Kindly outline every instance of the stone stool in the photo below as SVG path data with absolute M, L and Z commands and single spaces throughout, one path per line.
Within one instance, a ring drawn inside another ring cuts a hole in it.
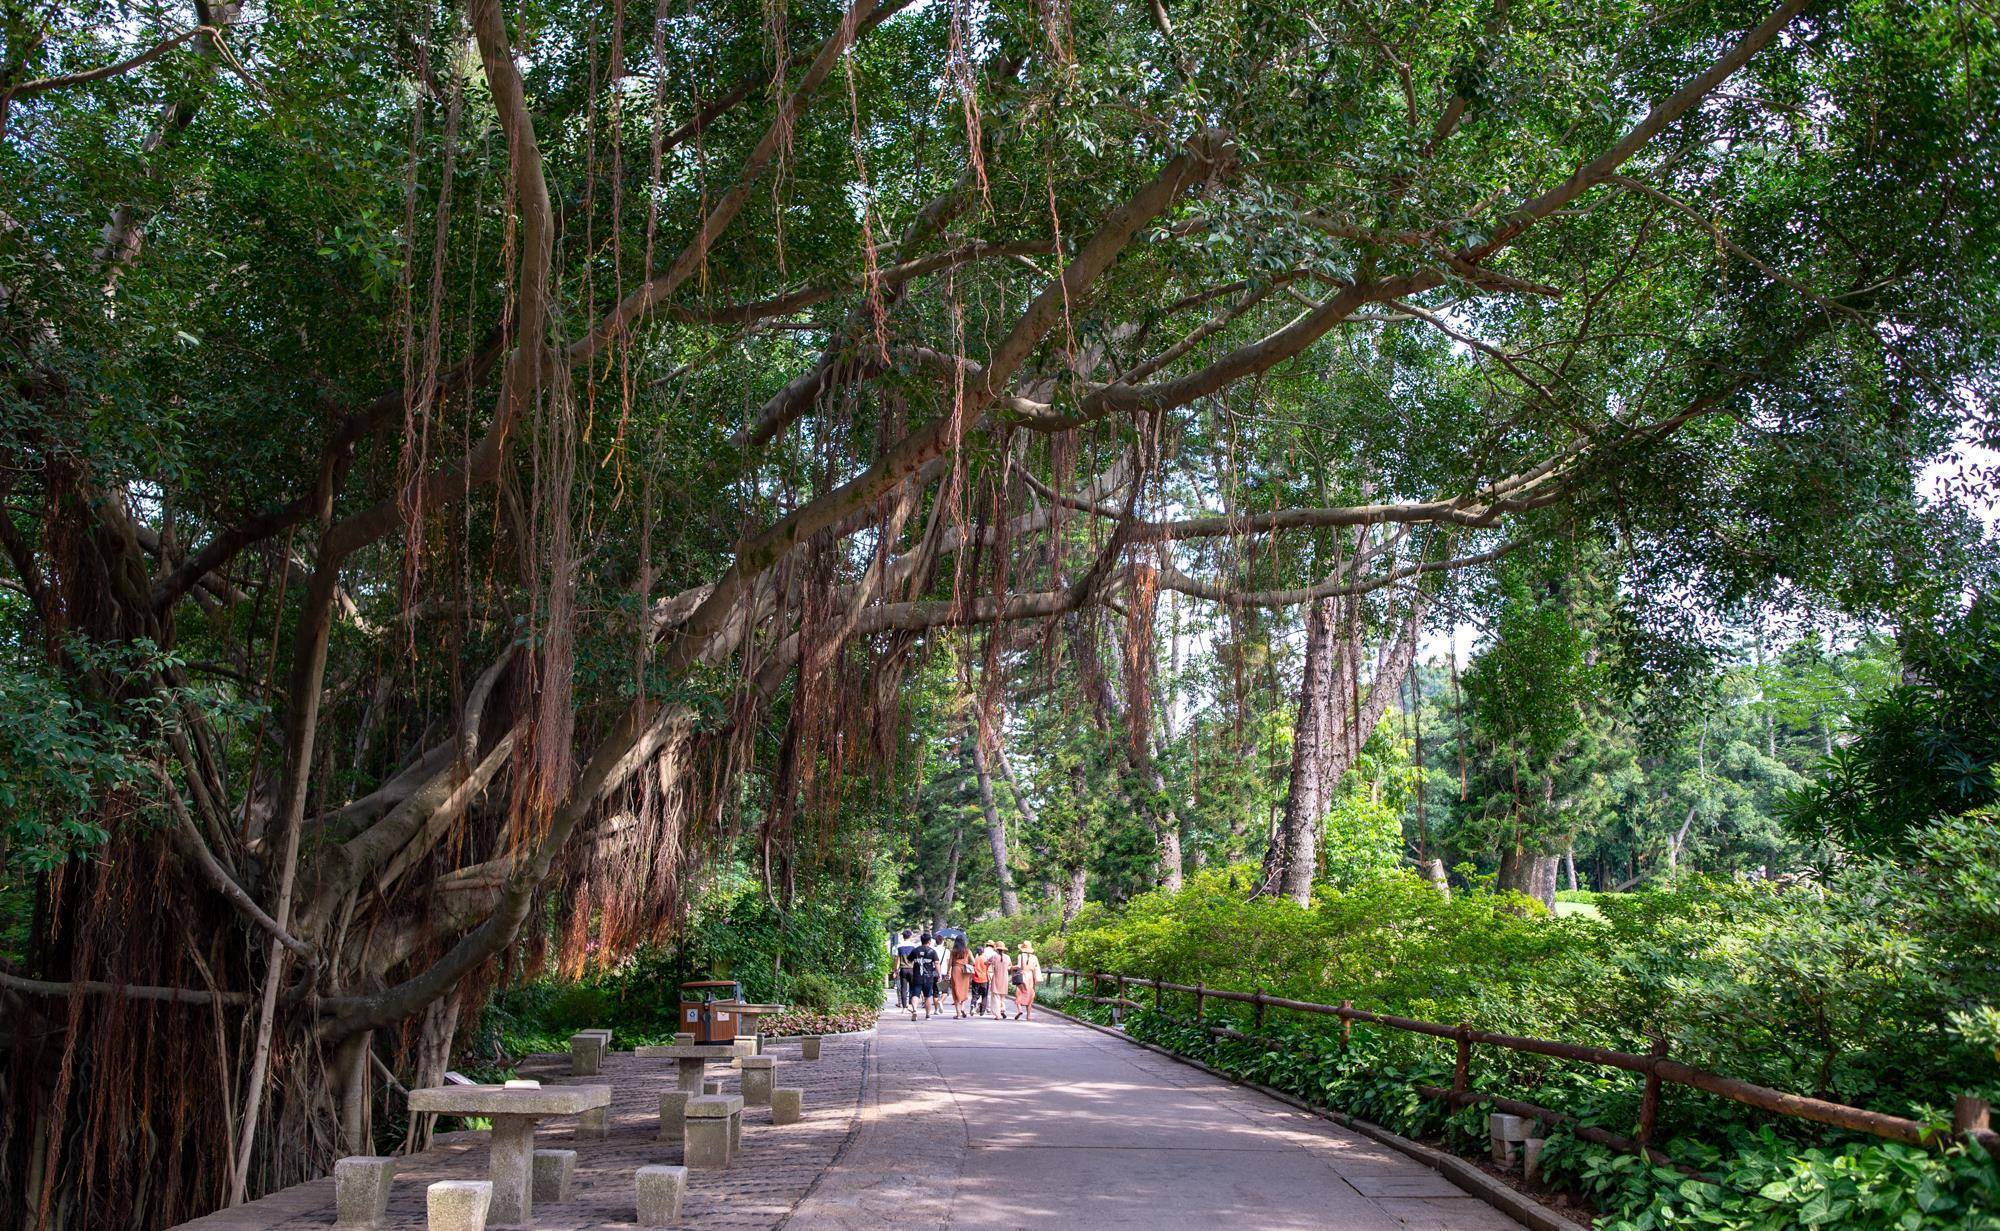
M 688 1169 L 716 1169 L 729 1167 L 733 1160 L 732 1125 L 740 1123 L 742 1099 L 735 1096 L 701 1096 L 687 1100 L 683 1157 Z
M 802 1111 L 803 1089 L 794 1087 L 779 1087 L 772 1090 L 770 1104 L 773 1125 L 782 1125 L 796 1123 L 801 1117 Z
M 334 1171 L 336 1214 L 336 1226 L 347 1228 L 370 1228 L 378 1226 L 385 1215 L 397 1161 L 394 1157 L 374 1156 L 351 1156 L 337 1160 Z
M 1492 1160 L 1497 1167 L 1510 1168 L 1516 1165 L 1518 1160 L 1517 1144 L 1528 1139 L 1533 1121 L 1525 1117 L 1492 1112 L 1489 1116 L 1489 1134 Z
M 723 1079 L 704 1079 L 702 1087 L 702 1094 L 706 1096 L 716 1096 L 723 1094 Z
M 695 1040 L 695 1035 L 691 1032 L 677 1032 L 674 1037 L 675 1045 L 692 1045 Z
M 743 1110 L 739 1097 L 735 1108 L 729 1118 L 729 1142 L 731 1165 L 742 1151 Z
M 686 1106 L 692 1095 L 688 1091 L 675 1090 L 662 1093 L 659 1097 L 659 1129 L 657 1139 L 662 1142 L 681 1141 L 685 1136 Z
M 484 1231 L 492 1196 L 492 1184 L 488 1181 L 442 1181 L 431 1184 L 427 1190 L 427 1231 Z
M 565 1201 L 569 1199 L 577 1154 L 575 1150 L 550 1150 L 534 1151 L 532 1181 L 533 1198 L 536 1203 Z
M 608 1107 L 597 1107 L 580 1113 L 574 1133 L 575 1141 L 602 1141 L 608 1137 Z
M 769 1106 L 774 1082 L 774 1058 L 766 1056 L 754 1056 L 743 1059 L 740 1083 L 740 1092 L 746 1106 Z
M 636 1174 L 637 1206 L 637 1222 L 644 1227 L 663 1227 L 678 1222 L 687 1184 L 687 1168 L 681 1166 L 649 1165 L 638 1168 Z
M 1539 1157 L 1546 1139 L 1538 1137 L 1529 1137 L 1520 1142 L 1524 1178 L 1530 1182 L 1534 1182 L 1540 1179 L 1540 1170 Z
M 606 1037 L 595 1031 L 578 1032 L 570 1038 L 570 1075 L 575 1076 L 593 1076 L 598 1074 L 608 1041 Z
M 821 1057 L 822 1038 L 818 1036 L 806 1036 L 801 1039 L 802 1059 L 808 1061 L 818 1061 Z

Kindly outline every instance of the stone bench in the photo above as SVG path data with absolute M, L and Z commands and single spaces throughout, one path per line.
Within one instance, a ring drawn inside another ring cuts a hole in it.
M 801 1058 L 806 1061 L 818 1061 L 821 1057 L 822 1040 L 821 1036 L 803 1036 L 801 1040 Z
M 572 1076 L 594 1076 L 598 1074 L 603 1060 L 609 1049 L 611 1031 L 594 1029 L 579 1032 L 571 1036 L 569 1043 Z
M 663 1092 L 659 1097 L 659 1125 L 657 1140 L 664 1142 L 682 1142 L 685 1137 L 686 1107 L 689 1099 L 696 1096 L 687 1091 L 674 1090 Z
M 556 1202 L 569 1200 L 577 1157 L 575 1150 L 539 1150 L 534 1151 L 532 1180 L 533 1200 L 538 1203 L 546 1201 Z
M 429 1186 L 426 1194 L 428 1231 L 484 1231 L 491 1203 L 493 1190 L 490 1181 L 438 1181 Z
M 772 1090 L 770 1102 L 772 1122 L 775 1126 L 797 1123 L 802 1116 L 803 1089 L 794 1087 L 777 1087 Z
M 683 1160 L 689 1169 L 719 1169 L 731 1166 L 740 1147 L 742 1099 L 736 1096 L 699 1096 L 686 1100 Z
M 350 1156 L 337 1160 L 334 1171 L 336 1215 L 336 1226 L 343 1228 L 371 1228 L 379 1226 L 386 1212 L 397 1161 L 393 1156 Z
M 681 1166 L 649 1165 L 638 1168 L 635 1174 L 637 1221 L 641 1227 L 665 1227 L 678 1221 L 687 1186 L 687 1168 Z
M 741 1062 L 740 1092 L 746 1107 L 770 1106 L 775 1071 L 775 1059 L 768 1056 L 745 1057 Z

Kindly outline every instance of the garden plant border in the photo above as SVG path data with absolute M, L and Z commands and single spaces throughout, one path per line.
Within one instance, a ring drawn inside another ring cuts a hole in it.
M 1343 1049 L 1356 1022 L 1455 1041 L 1457 1046 L 1452 1087 L 1415 1086 L 1419 1094 L 1459 1107 L 1480 1103 L 1554 1124 L 1571 1124 L 1575 1136 L 1639 1154 L 1656 1163 L 1676 1165 L 1651 1143 L 1665 1082 L 1683 1085 L 1771 1113 L 1837 1127 L 1911 1145 L 1938 1147 L 1956 1138 L 1977 1144 L 2000 1161 L 2000 1134 L 1991 1129 L 1989 1103 L 1973 1096 L 1958 1097 L 1952 1128 L 1946 1131 L 1911 1119 L 1783 1091 L 1685 1065 L 1667 1057 L 1664 1041 L 1657 1039 L 1650 1054 L 1642 1055 L 1571 1043 L 1483 1031 L 1466 1022 L 1450 1025 L 1355 1009 L 1350 1000 L 1334 1005 L 1221 989 L 1116 973 L 1052 967 L 1050 973 L 1067 979 L 1067 993 L 1085 1002 L 1111 1005 L 1115 1009 L 1148 1007 L 1126 996 L 1128 987 L 1153 988 L 1153 1009 L 1162 1009 L 1164 993 L 1192 994 L 1195 1019 L 1213 1036 L 1245 1039 L 1243 1032 L 1204 1023 L 1204 1001 L 1212 999 L 1252 1005 L 1260 1028 L 1269 1008 L 1339 1017 Z M 1575 1125 L 1574 1117 L 1558 1110 L 1469 1089 L 1470 1050 L 1478 1044 L 1624 1070 L 1645 1076 L 1637 1135 L 1629 1138 L 1594 1126 Z M 1115 996 L 1095 994 L 1107 979 L 1115 981 Z M 1078 980 L 1089 978 L 1090 994 L 1077 991 Z

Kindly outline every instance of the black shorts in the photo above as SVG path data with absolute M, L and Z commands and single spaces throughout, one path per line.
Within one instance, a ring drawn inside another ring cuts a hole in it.
M 938 982 L 936 976 L 911 975 L 910 979 L 913 995 L 924 997 L 935 997 L 938 993 Z

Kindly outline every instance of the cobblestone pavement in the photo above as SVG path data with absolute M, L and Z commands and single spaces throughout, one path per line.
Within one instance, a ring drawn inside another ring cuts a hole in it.
M 772 1126 L 768 1107 L 745 1109 L 743 1155 L 733 1169 L 692 1171 L 684 1214 L 687 1225 L 720 1231 L 769 1231 L 782 1225 L 847 1142 L 856 1117 L 874 1035 L 827 1036 L 819 1062 L 803 1062 L 797 1041 L 769 1040 L 765 1052 L 776 1059 L 777 1084 L 804 1089 L 804 1116 L 796 1125 Z M 546 1120 L 536 1136 L 539 1148 L 574 1149 L 578 1156 L 570 1201 L 535 1203 L 533 1226 L 544 1231 L 590 1231 L 636 1227 L 635 1170 L 642 1165 L 681 1163 L 681 1144 L 657 1142 L 658 1094 L 675 1088 L 675 1066 L 672 1060 L 640 1060 L 628 1052 L 607 1055 L 600 1076 L 575 1080 L 614 1088 L 606 1141 L 575 1141 L 573 1120 Z M 386 1228 L 411 1231 L 426 1227 L 425 1189 L 443 1179 L 485 1179 L 488 1171 L 485 1132 L 444 1134 L 432 1149 L 403 1160 L 395 1179 Z M 323 1178 L 183 1225 L 186 1231 L 290 1231 L 329 1228 L 334 1214 L 332 1180 Z M 540 1056 L 521 1065 L 521 1076 L 552 1082 L 567 1073 L 567 1057 Z M 709 1076 L 724 1078 L 724 1093 L 738 1093 L 736 1074 L 723 1065 L 710 1065 Z
M 1519 1224 L 1396 1151 L 1259 1094 L 1053 1016 L 1027 1023 L 941 1018 L 915 1023 L 891 1010 L 874 1033 L 828 1038 L 821 1062 L 802 1063 L 795 1043 L 774 1042 L 780 1084 L 804 1086 L 808 1113 L 799 1125 L 773 1127 L 766 1109 L 746 1111 L 744 1156 L 732 1170 L 693 1172 L 682 1224 L 708 1231 L 979 1231 L 1126 1228 L 1203 1231 L 1522 1231 Z M 543 1148 L 575 1148 L 579 1156 L 571 1201 L 536 1204 L 533 1225 L 553 1231 L 634 1227 L 634 1170 L 643 1164 L 680 1162 L 680 1146 L 655 1142 L 658 1092 L 673 1087 L 673 1064 L 613 1053 L 597 1080 L 614 1086 L 610 1139 L 577 1143 L 567 1122 L 555 1121 L 540 1135 Z M 436 1179 L 485 1177 L 485 1134 L 466 1132 L 406 1161 L 395 1182 L 390 1228 L 423 1228 L 425 1187 Z M 327 1227 L 332 1220 L 331 1180 L 321 1180 L 185 1225 L 201 1231 L 271 1231 Z M 553 1080 L 567 1060 L 545 1056 L 522 1073 Z

